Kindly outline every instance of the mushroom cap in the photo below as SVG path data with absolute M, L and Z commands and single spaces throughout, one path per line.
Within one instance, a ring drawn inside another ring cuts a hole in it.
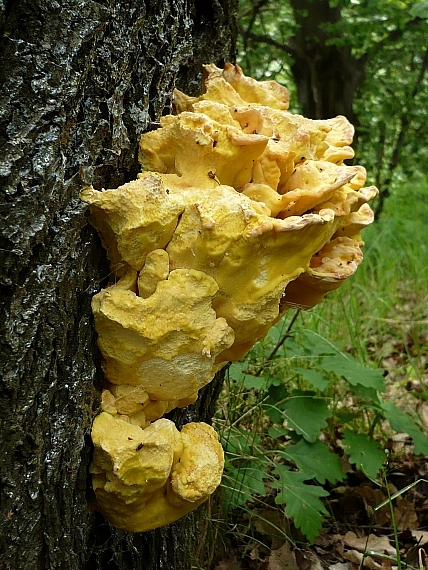
M 205 83 L 209 85 L 210 79 L 219 75 L 227 81 L 245 102 L 265 105 L 275 109 L 287 110 L 289 105 L 289 90 L 275 81 L 258 81 L 244 75 L 240 66 L 226 63 L 223 71 L 212 64 L 204 66 L 209 73 Z
M 332 213 L 326 210 L 317 215 L 311 214 L 300 217 L 290 217 L 284 220 L 272 218 L 261 211 L 256 202 L 226 186 L 217 186 L 209 195 L 201 194 L 199 199 L 184 210 L 173 236 L 167 247 L 171 268 L 185 267 L 191 269 L 202 269 L 215 280 L 219 288 L 213 299 L 213 307 L 218 317 L 224 317 L 236 335 L 234 345 L 246 345 L 250 341 L 255 342 L 264 336 L 271 325 L 278 316 L 280 298 L 286 286 L 309 266 L 310 259 L 335 232 L 336 227 Z M 219 361 L 227 360 L 234 353 L 232 348 L 218 357 Z M 233 359 L 240 358 L 241 346 Z
M 166 251 L 162 249 L 157 249 L 148 253 L 146 257 L 145 263 L 138 276 L 138 293 L 141 298 L 148 298 L 155 292 L 159 282 L 167 279 L 169 274 L 169 257 Z
M 131 532 L 144 532 L 171 523 L 192 510 L 208 498 L 220 483 L 224 464 L 223 451 L 213 428 L 203 423 L 187 424 L 180 434 L 171 420 L 159 419 L 144 430 L 104 412 L 95 418 L 92 430 L 92 437 L 95 448 L 93 461 L 90 468 L 98 507 L 110 523 Z
M 254 160 L 261 154 L 268 142 L 268 138 L 262 134 L 244 133 L 239 127 L 219 122 L 206 115 L 189 112 L 184 112 L 179 115 L 162 122 L 163 128 L 142 135 L 140 142 L 140 159 L 143 169 L 149 171 L 153 170 L 164 174 L 176 174 L 182 179 L 182 183 L 207 188 L 214 185 L 208 174 L 213 173 L 221 184 L 239 187 L 250 180 Z
M 352 156 L 353 128 L 344 116 L 315 121 L 288 112 L 288 91 L 275 82 L 259 82 L 244 76 L 240 67 L 229 64 L 222 70 L 211 64 L 206 66 L 205 92 L 197 98 L 175 92 L 176 116 L 161 117 L 161 128 L 141 136 L 140 159 L 144 170 L 138 180 L 101 193 L 89 188 L 81 195 L 90 205 L 93 222 L 99 230 L 118 275 L 127 277 L 95 297 L 93 305 L 106 376 L 111 383 L 141 386 L 149 395 L 154 416 L 169 405 L 152 403 L 158 400 L 174 403 L 196 393 L 226 361 L 239 359 L 263 336 L 287 306 L 311 306 L 351 274 L 361 260 L 359 231 L 373 219 L 367 201 L 377 193 L 376 188 L 364 188 L 365 168 L 345 165 L 342 161 Z M 353 255 L 345 269 L 317 266 L 316 256 L 337 238 L 350 238 L 353 244 L 344 249 Z M 194 287 L 197 298 L 186 292 Z M 135 272 L 125 275 L 130 266 Z M 285 291 L 287 300 L 280 302 Z
M 179 216 L 182 210 L 182 203 L 174 200 L 168 196 L 167 189 L 158 175 L 152 174 L 123 185 L 114 190 L 107 190 L 100 192 L 90 187 L 85 189 L 81 194 L 81 199 L 89 204 L 91 215 L 90 220 L 100 235 L 102 243 L 113 266 L 122 265 L 123 261 L 138 271 L 143 267 L 147 253 L 155 249 L 163 249 L 171 238 Z
M 151 400 L 177 400 L 189 397 L 211 380 L 215 372 L 214 366 L 216 356 L 233 343 L 234 334 L 224 318 L 218 318 L 212 307 L 212 300 L 219 288 L 213 278 L 203 272 L 190 269 L 178 269 L 170 272 L 167 280 L 159 282 L 154 293 L 146 299 L 138 296 L 131 288 L 124 287 L 123 282 L 129 282 L 129 273 L 116 284 L 103 290 L 93 297 L 92 305 L 98 337 L 98 343 L 104 359 L 104 370 L 108 381 L 113 384 L 124 384 L 141 387 L 149 396 Z
M 158 420 L 144 430 L 121 419 L 116 418 L 110 414 L 103 412 L 95 418 L 92 428 L 92 439 L 95 448 L 91 472 L 97 474 L 105 474 L 106 481 L 103 488 L 108 492 L 119 494 L 126 491 L 126 487 L 138 486 L 140 496 L 149 495 L 164 485 L 169 477 L 172 467 L 175 453 L 179 456 L 182 452 L 182 445 L 177 429 L 172 421 L 164 419 Z
M 181 434 L 184 449 L 180 457 L 180 461 L 175 463 L 171 475 L 171 487 L 174 494 L 187 501 L 196 502 L 212 494 L 221 482 L 224 460 L 224 452 L 218 441 L 218 436 L 211 426 L 204 423 L 190 423 L 183 426 Z M 177 499 L 171 493 L 171 502 Z
M 308 309 L 318 304 L 327 293 L 337 288 L 348 278 L 354 274 L 362 260 L 362 254 L 359 241 L 346 237 L 338 237 L 329 242 L 312 258 L 310 267 L 293 282 L 288 285 L 281 303 L 281 312 L 290 307 Z

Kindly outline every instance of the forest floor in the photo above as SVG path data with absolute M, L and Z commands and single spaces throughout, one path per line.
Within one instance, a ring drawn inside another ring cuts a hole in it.
M 388 459 L 376 480 L 370 478 L 349 461 L 345 453 L 341 454 L 340 461 L 345 477 L 335 484 L 327 483 L 323 486 L 330 493 L 325 502 L 327 512 L 320 532 L 311 545 L 275 501 L 275 495 L 268 492 L 265 496 L 252 495 L 251 500 L 230 511 L 225 518 L 217 504 L 211 506 L 211 528 L 219 523 L 214 551 L 218 554 L 193 567 L 205 570 L 358 570 L 366 568 L 384 570 L 428 570 L 428 456 L 414 454 L 414 444 L 409 434 L 394 432 L 387 428 L 383 432 L 383 443 Z M 405 192 L 390 201 L 390 208 L 376 224 L 367 240 L 366 267 L 345 292 L 305 319 L 305 325 L 337 343 L 347 352 L 385 371 L 386 389 L 385 398 L 414 419 L 423 433 L 428 433 L 428 256 L 426 234 L 427 207 L 421 208 L 419 220 L 414 214 L 413 201 Z M 428 191 L 428 185 L 419 188 L 421 199 Z M 400 212 L 400 218 L 394 216 L 391 212 Z
M 233 524 L 230 528 L 224 554 L 215 566 L 215 570 L 353 570 L 368 569 L 391 570 L 407 569 L 428 570 L 428 457 L 414 455 L 412 440 L 404 433 L 394 433 L 388 441 L 394 459 L 387 467 L 388 490 L 376 484 L 342 458 L 342 464 L 348 477 L 337 486 L 330 488 L 329 508 L 330 514 L 326 519 L 321 532 L 312 545 L 305 544 L 304 538 L 283 515 L 273 501 L 265 497 L 247 505 L 248 509 L 235 511 Z M 384 369 L 388 371 L 388 394 L 406 410 L 415 409 L 428 431 L 428 404 L 424 398 L 415 400 L 413 393 L 423 394 L 428 385 L 428 336 L 418 339 L 424 343 L 416 349 L 424 365 L 423 375 L 418 380 L 405 377 L 411 346 L 404 347 L 396 340 L 390 338 L 393 349 L 383 360 Z M 387 493 L 392 494 L 404 490 L 398 497 L 375 512 L 376 507 L 388 498 Z M 397 549 L 399 553 L 400 566 L 397 562 Z

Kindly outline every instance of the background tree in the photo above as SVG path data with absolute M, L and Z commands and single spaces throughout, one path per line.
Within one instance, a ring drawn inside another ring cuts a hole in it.
M 0 162 L 2 218 L 0 243 L 1 265 L 1 342 L 0 346 L 2 443 L 1 452 L 0 569 L 134 569 L 188 569 L 196 532 L 197 514 L 175 524 L 151 533 L 134 535 L 111 528 L 100 515 L 86 508 L 92 499 L 88 469 L 91 457 L 90 426 L 98 407 L 102 378 L 90 305 L 92 295 L 106 283 L 110 269 L 95 231 L 89 225 L 78 192 L 89 182 L 97 189 L 115 187 L 136 177 L 138 171 L 137 146 L 139 135 L 170 110 L 172 90 L 176 84 L 192 94 L 199 90 L 202 63 L 212 61 L 220 65 L 234 57 L 235 0 L 102 0 L 65 0 L 60 3 L 50 0 L 7 0 L 0 5 L 1 102 L 0 131 L 1 157 Z M 221 378 L 204 390 L 196 405 L 173 416 L 178 423 L 210 418 Z
M 428 99 L 427 67 L 428 63 L 428 10 L 426 2 L 390 0 L 383 2 L 371 0 L 291 0 L 286 3 L 276 0 L 241 0 L 239 24 L 240 30 L 241 62 L 246 71 L 259 78 L 276 78 L 291 87 L 303 115 L 313 118 L 326 118 L 340 114 L 345 115 L 356 127 L 357 162 L 365 165 L 381 192 L 375 212 L 379 215 L 391 188 L 417 172 L 426 172 L 428 163 L 426 130 Z

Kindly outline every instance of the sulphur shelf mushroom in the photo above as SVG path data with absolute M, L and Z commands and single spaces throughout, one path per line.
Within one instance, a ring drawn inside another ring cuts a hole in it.
M 203 423 L 187 424 L 179 433 L 172 422 L 161 417 L 173 409 L 194 403 L 198 393 L 227 362 L 241 359 L 289 307 L 312 307 L 355 272 L 362 259 L 360 231 L 374 220 L 368 201 L 378 194 L 375 187 L 364 188 L 366 173 L 362 166 L 347 166 L 344 161 L 352 157 L 353 126 L 343 117 L 315 121 L 288 112 L 288 90 L 274 81 L 260 82 L 244 76 L 238 65 L 226 64 L 223 70 L 207 64 L 203 96 L 195 98 L 176 91 L 174 97 L 175 114 L 161 118 L 160 129 L 142 135 L 140 145 L 141 172 L 138 179 L 111 190 L 84 189 L 80 197 L 89 204 L 92 224 L 97 228 L 111 263 L 116 282 L 94 296 L 92 304 L 106 381 L 102 399 L 102 412 L 94 420 L 92 435 L 95 451 L 91 469 L 98 507 L 111 524 L 135 532 L 147 531 L 176 520 L 206 500 L 219 484 L 223 468 L 223 453 L 213 428 Z

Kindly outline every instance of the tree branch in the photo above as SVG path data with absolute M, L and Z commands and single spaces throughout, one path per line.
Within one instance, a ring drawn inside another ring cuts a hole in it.
M 264 43 L 272 46 L 284 52 L 293 57 L 295 55 L 295 51 L 289 45 L 281 43 L 266 35 L 258 34 L 248 31 L 243 29 L 242 26 L 238 26 L 239 32 L 246 41 L 251 40 L 257 43 Z

